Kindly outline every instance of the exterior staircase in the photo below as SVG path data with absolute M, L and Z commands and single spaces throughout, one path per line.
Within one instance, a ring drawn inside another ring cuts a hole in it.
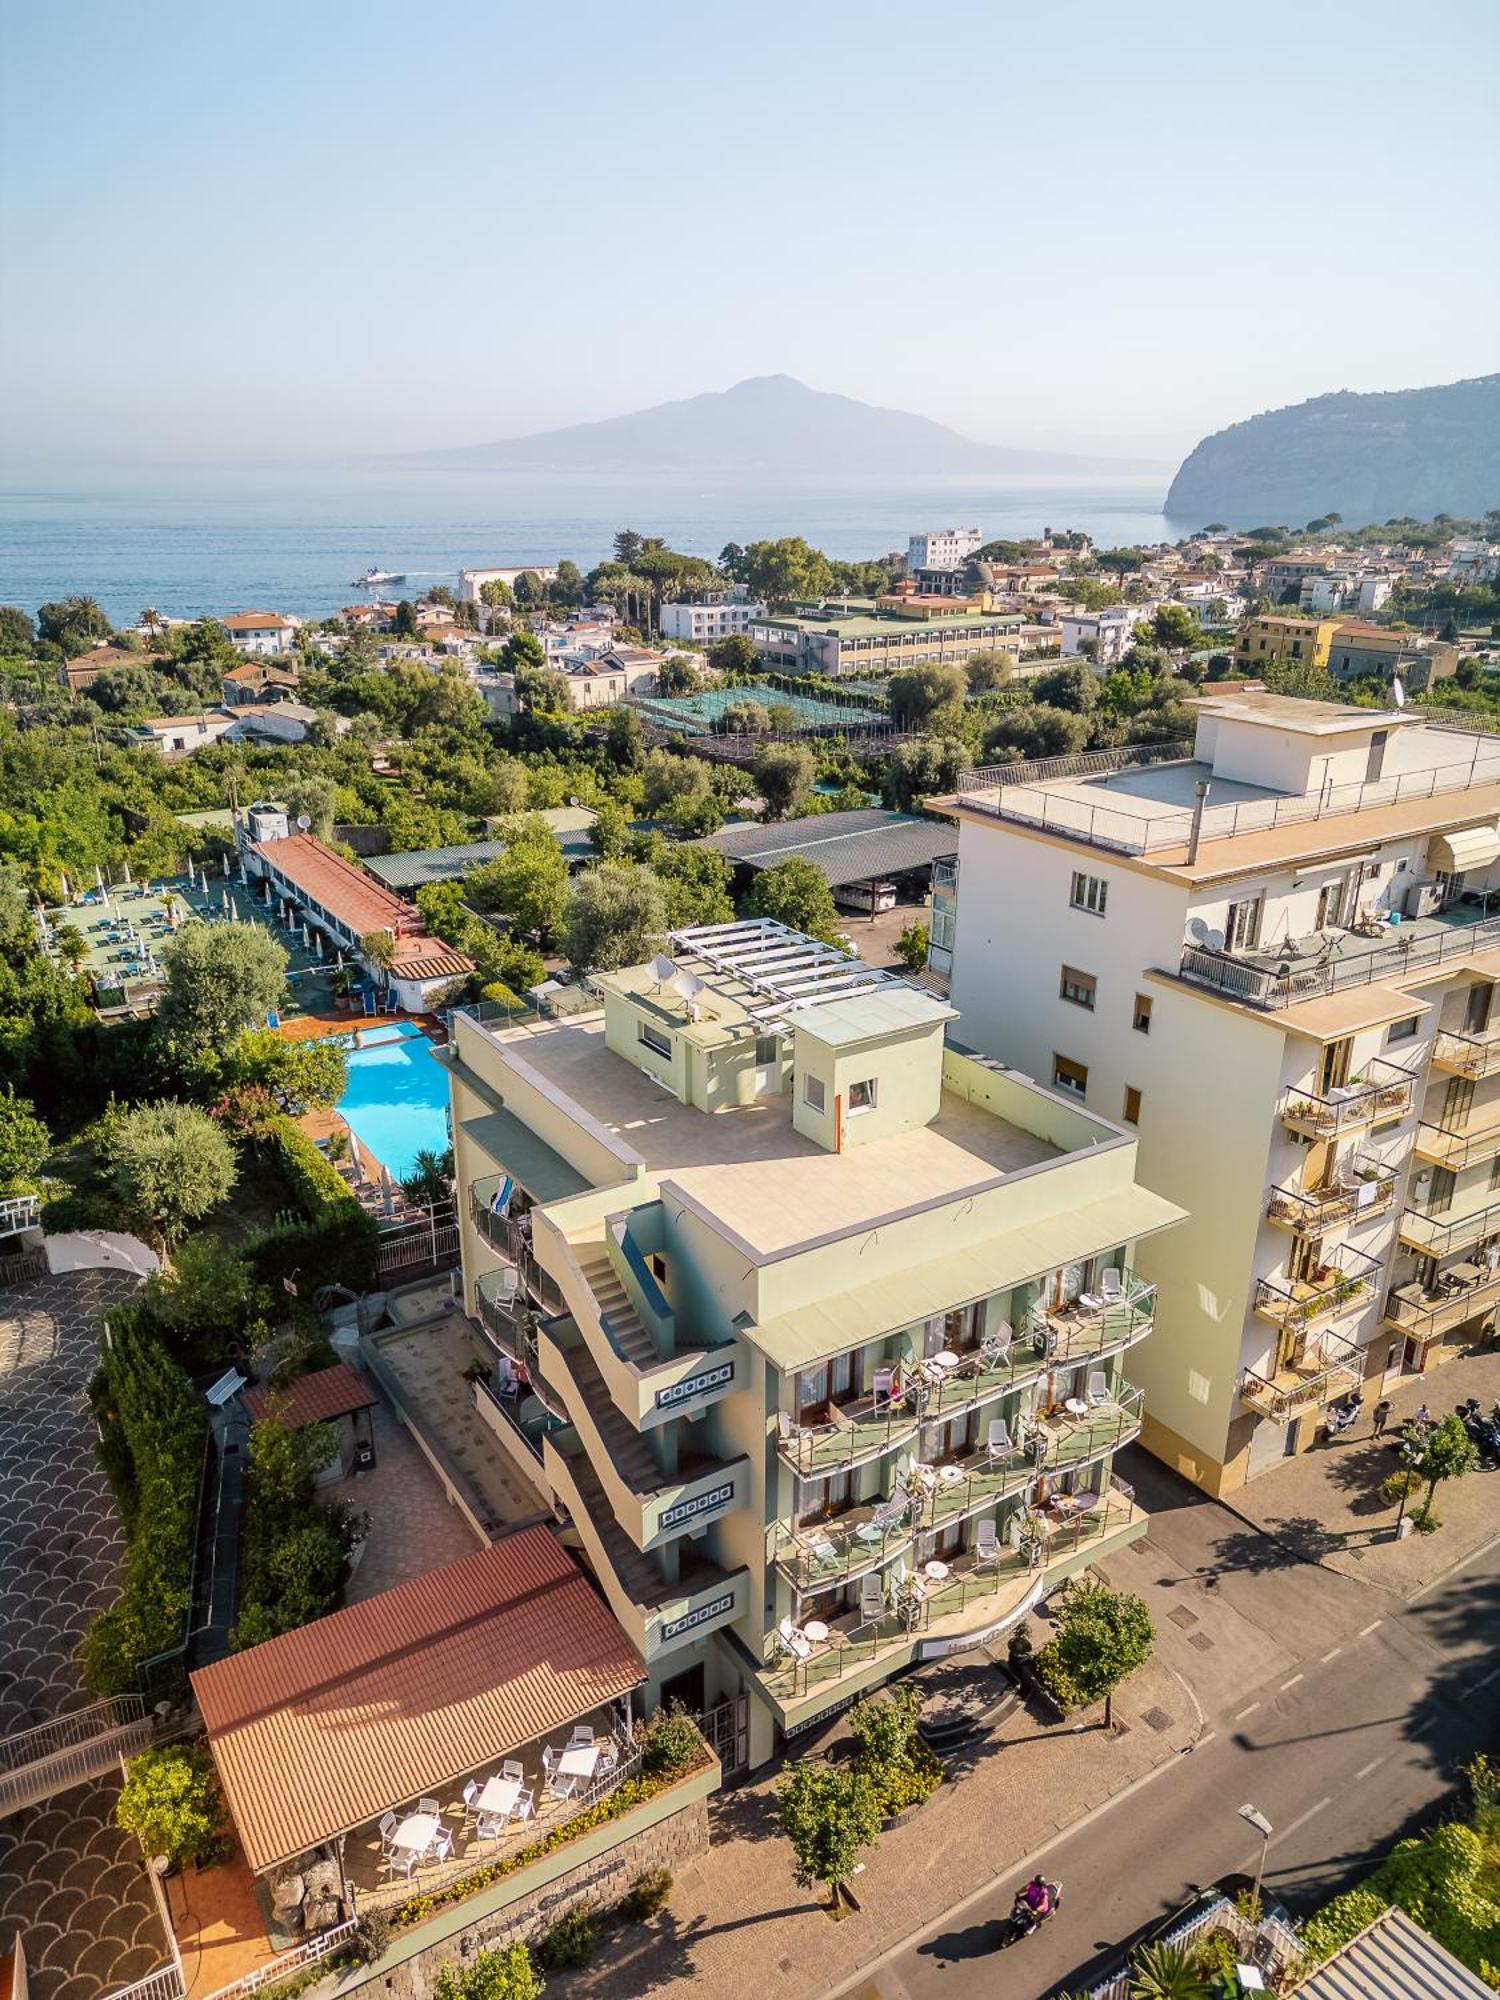
M 661 1358 L 640 1319 L 621 1280 L 616 1273 L 603 1240 L 573 1245 L 579 1267 L 624 1358 L 638 1368 L 650 1368 Z

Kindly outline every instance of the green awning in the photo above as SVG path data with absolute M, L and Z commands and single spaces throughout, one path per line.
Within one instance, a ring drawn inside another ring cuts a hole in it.
M 511 1112 L 498 1108 L 475 1118 L 461 1121 L 461 1129 L 505 1172 L 511 1175 L 536 1203 L 547 1203 L 587 1191 L 593 1184 Z
M 1083 1260 L 1185 1220 L 1186 1210 L 1134 1183 L 1106 1197 L 1068 1209 L 933 1261 L 742 1329 L 744 1337 L 784 1372 L 807 1367 L 953 1308 L 1010 1289 L 1073 1262 Z

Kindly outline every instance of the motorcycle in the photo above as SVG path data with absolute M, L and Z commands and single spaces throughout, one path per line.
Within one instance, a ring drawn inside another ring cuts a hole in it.
M 1363 1405 L 1363 1397 L 1356 1393 L 1330 1408 L 1325 1419 L 1325 1436 L 1332 1438 L 1351 1428 L 1355 1422 Z
M 1027 1901 L 1025 1888 L 1018 1892 L 1009 1917 L 1001 1924 L 996 1949 L 1003 1949 L 1031 1935 L 1055 1914 L 1060 1905 L 1062 1894 L 1061 1882 L 1048 1882 L 1049 1902 L 1046 1911 L 1038 1911 Z

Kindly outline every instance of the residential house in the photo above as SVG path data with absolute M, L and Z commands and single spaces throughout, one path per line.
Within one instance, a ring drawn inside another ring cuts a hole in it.
M 91 687 L 100 676 L 122 667 L 133 666 L 156 667 L 160 662 L 160 656 L 110 644 L 93 648 L 78 656 L 63 661 L 59 669 L 59 682 L 71 692 L 81 692 Z
M 1385 685 L 1398 677 L 1408 692 L 1422 691 L 1454 672 L 1462 655 L 1458 646 L 1409 631 L 1399 631 L 1361 621 L 1340 621 L 1332 634 L 1327 665 L 1331 675 L 1341 683 L 1368 676 L 1378 677 Z
M 293 652 L 299 621 L 272 611 L 251 610 L 228 615 L 219 621 L 236 650 L 244 654 L 277 655 Z
M 1314 668 L 1326 668 L 1336 621 L 1330 618 L 1305 618 L 1295 614 L 1269 614 L 1248 619 L 1237 636 L 1234 655 L 1236 664 L 1241 670 L 1258 672 L 1268 666 L 1301 664 Z
M 273 655 L 247 661 L 225 672 L 222 681 L 222 698 L 226 706 L 263 703 L 283 699 L 295 699 L 299 689 L 300 675 L 297 665 L 290 661 L 280 662 Z
M 543 584 L 555 581 L 557 574 L 557 564 L 544 562 L 482 568 L 466 568 L 459 571 L 459 596 L 462 601 L 478 603 L 482 601 L 483 585 L 492 582 L 500 582 L 513 589 L 518 578 L 523 574 L 530 574 Z
M 337 735 L 346 734 L 351 726 L 350 719 L 328 711 L 320 711 L 296 700 L 278 700 L 267 702 L 239 702 L 231 710 L 231 728 L 226 732 L 231 740 L 247 740 L 268 743 L 298 743 L 306 740 L 315 725 L 322 721 Z
M 1151 615 L 1149 608 L 1131 605 L 1108 606 L 1096 612 L 1065 611 L 1060 615 L 1061 649 L 1064 655 L 1085 655 L 1101 671 L 1106 671 L 1120 661 L 1133 644 L 1134 625 Z
M 1188 1223 L 1142 1248 L 1139 1267 L 1162 1291 L 1156 1334 L 1134 1370 L 1146 1393 L 1145 1444 L 1188 1479 L 1224 1494 L 1311 1444 L 1330 1401 L 1382 1387 L 1469 1345 L 1500 1303 L 1500 915 L 1500 741 L 1416 716 L 1256 693 L 1202 699 L 1193 756 L 1164 761 L 1149 751 L 1119 751 L 1093 776 L 969 773 L 949 801 L 960 825 L 957 884 L 947 886 L 953 994 L 971 1044 L 995 1052 L 1139 1134 L 1141 1179 L 1192 1212 Z
M 235 724 L 233 714 L 220 710 L 189 716 L 154 718 L 126 727 L 124 731 L 127 742 L 136 747 L 150 747 L 164 757 L 185 756 L 227 734 Z
M 466 1304 L 490 1343 L 496 1446 L 567 1519 L 612 1610 L 646 1664 L 646 1702 L 730 1715 L 737 1761 L 753 1763 L 909 1665 L 998 1635 L 1065 1576 L 1145 1532 L 1145 1516 L 1110 1470 L 1114 1452 L 1137 1433 L 1140 1400 L 1123 1373 L 1152 1326 L 1154 1296 L 1133 1274 L 1134 1243 L 1179 1221 L 1182 1210 L 1138 1184 L 1133 1133 L 945 1038 L 955 1012 L 930 994 L 766 919 L 676 930 L 653 962 L 596 976 L 583 1011 L 519 1028 L 459 1013 L 448 1059 Z

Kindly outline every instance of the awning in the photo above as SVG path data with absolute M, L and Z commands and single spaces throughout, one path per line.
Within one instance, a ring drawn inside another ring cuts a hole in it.
M 743 1328 L 743 1337 L 783 1371 L 801 1369 L 970 1301 L 1009 1290 L 1074 1261 L 1082 1261 L 1184 1221 L 1187 1211 L 1135 1183 L 1111 1195 L 1031 1222 L 955 1253 Z
M 485 1154 L 521 1185 L 536 1203 L 548 1203 L 587 1191 L 592 1183 L 513 1114 L 501 1108 L 461 1122 L 461 1130 L 478 1144 Z
M 1500 829 L 1494 822 L 1433 836 L 1429 846 L 1429 865 L 1434 871 L 1455 874 L 1488 867 L 1500 858 Z

